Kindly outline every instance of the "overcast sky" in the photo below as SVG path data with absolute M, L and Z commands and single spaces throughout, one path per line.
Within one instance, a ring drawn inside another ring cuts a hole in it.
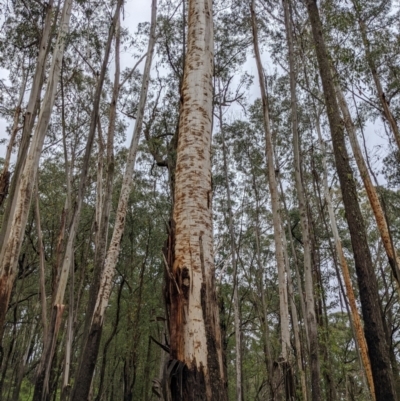
M 144 22 L 150 22 L 151 10 L 151 0 L 128 0 L 124 7 L 124 15 L 121 22 L 122 26 L 129 29 L 132 35 L 137 31 L 138 24 Z M 382 128 L 382 124 L 379 120 L 375 125 L 370 124 L 366 129 L 367 145 L 369 150 L 374 153 L 378 146 L 383 145 L 386 149 L 387 145 L 387 139 Z M 254 59 L 251 54 L 242 69 L 255 77 L 253 85 L 248 95 L 248 102 L 252 103 L 256 98 L 260 96 L 259 87 L 257 84 L 257 77 Z M 137 61 L 131 57 L 129 51 L 121 54 L 121 65 L 122 69 L 133 66 Z M 232 120 L 238 117 L 238 113 L 242 113 L 240 107 L 235 107 L 225 115 L 228 120 Z M 6 121 L 0 118 L 0 139 L 7 138 L 8 144 L 8 136 L 6 132 Z M 272 73 L 274 66 L 270 66 L 270 58 L 264 55 L 263 65 L 267 73 Z M 126 146 L 129 145 L 133 130 L 133 123 L 131 119 L 126 135 Z M 0 69 L 0 79 L 8 79 L 8 71 Z M 6 145 L 0 145 L 0 157 L 5 157 Z M 110 68 L 110 72 L 114 65 L 111 63 Z M 384 154 L 382 149 L 380 154 Z M 237 80 L 239 80 L 239 74 Z

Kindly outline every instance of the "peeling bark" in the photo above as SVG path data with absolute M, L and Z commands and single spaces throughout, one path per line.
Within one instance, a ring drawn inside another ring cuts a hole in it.
M 223 401 L 227 400 L 225 375 L 223 364 L 221 336 L 218 305 L 214 282 L 213 234 L 212 229 L 211 143 L 213 90 L 212 86 L 213 68 L 213 35 L 212 0 L 189 0 L 188 43 L 183 80 L 176 167 L 173 218 L 166 257 L 168 273 L 167 278 L 167 301 L 169 308 L 170 347 L 171 351 L 168 369 L 177 369 L 177 373 L 172 379 L 169 389 L 173 400 L 195 401 L 193 400 Z

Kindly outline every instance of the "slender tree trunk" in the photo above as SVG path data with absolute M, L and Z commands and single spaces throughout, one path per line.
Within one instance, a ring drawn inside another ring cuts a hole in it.
M 360 11 L 361 8 L 358 0 L 352 0 L 358 22 L 367 62 L 369 68 L 376 88 L 378 100 L 382 107 L 384 117 L 388 123 L 393 134 L 393 135 L 400 152 L 400 132 L 399 127 L 395 118 L 391 110 L 389 105 L 389 101 L 386 97 L 383 88 L 378 72 L 376 63 L 370 47 L 370 43 L 368 39 L 367 28 L 364 20 L 361 18 Z
M 399 268 L 400 264 L 400 259 L 396 251 L 393 246 L 389 229 L 382 206 L 377 193 L 376 189 L 373 184 L 357 138 L 356 130 L 351 117 L 346 100 L 339 85 L 337 83 L 335 86 L 339 106 L 343 116 L 343 121 L 349 136 L 350 142 L 357 165 L 369 200 L 386 253 L 396 282 L 398 292 L 399 292 L 400 278 L 400 272 Z
M 53 14 L 53 6 L 54 0 L 50 0 L 47 4 L 44 26 L 38 50 L 38 56 L 30 94 L 26 111 L 24 115 L 22 133 L 17 159 L 15 166 L 13 175 L 16 179 L 12 179 L 9 192 L 9 200 L 6 205 L 4 216 L 7 218 L 3 222 L 0 232 L 0 260 L 2 260 L 6 243 L 5 239 L 9 237 L 16 206 L 17 197 L 21 174 L 27 157 L 31 135 L 34 125 L 35 119 L 39 109 L 40 95 L 44 80 L 46 59 L 50 49 L 50 43 Z M 54 25 L 57 20 L 57 15 L 54 19 Z
M 167 301 L 169 309 L 170 345 L 171 352 L 167 370 L 171 372 L 170 377 L 165 377 L 173 401 L 198 401 L 202 400 L 227 401 L 225 372 L 224 371 L 218 305 L 214 282 L 214 267 L 212 217 L 211 150 L 212 114 L 213 90 L 212 86 L 213 68 L 213 16 L 211 0 L 189 0 L 188 19 L 188 43 L 182 88 L 175 180 L 175 189 L 173 218 L 168 247 L 165 251 L 168 272 L 167 293 Z
M 333 144 L 333 147 L 346 215 L 350 233 L 360 291 L 360 297 L 363 311 L 365 336 L 368 345 L 377 401 L 391 401 L 396 399 L 394 382 L 390 364 L 389 351 L 385 336 L 380 305 L 377 282 L 374 271 L 364 223 L 357 197 L 357 191 L 347 152 L 344 136 L 344 132 L 339 109 L 336 99 L 332 73 L 327 51 L 322 33 L 322 26 L 317 5 L 315 0 L 307 0 L 306 2 L 312 28 L 320 74 L 324 91 L 324 95 Z
M 69 235 L 63 260 L 60 273 L 58 278 L 57 289 L 53 301 L 48 340 L 44 348 L 38 370 L 34 393 L 33 401 L 41 401 L 48 397 L 48 387 L 58 333 L 60 328 L 63 312 L 65 308 L 64 299 L 69 274 L 73 265 L 74 249 L 74 245 L 79 223 L 80 217 L 86 186 L 90 157 L 98 120 L 101 95 L 106 73 L 111 46 L 114 35 L 116 24 L 119 16 L 122 0 L 117 1 L 116 11 L 110 26 L 104 57 L 95 92 L 89 130 L 79 183 L 78 194 L 76 199 L 75 208 L 69 230 Z
M 83 340 L 83 344 L 87 341 L 87 337 L 98 294 L 101 276 L 107 249 L 109 225 L 113 187 L 114 169 L 114 140 L 117 112 L 117 105 L 120 89 L 120 22 L 118 18 L 115 36 L 115 72 L 112 98 L 110 106 L 109 123 L 107 135 L 106 156 L 106 167 L 105 188 L 102 192 L 102 166 L 98 171 L 98 185 L 96 194 L 98 201 L 96 213 L 97 229 L 95 244 L 95 255 L 93 275 L 89 292 L 89 299 L 86 311 L 85 330 Z M 98 163 L 103 164 L 103 156 Z
M 22 383 L 26 368 L 30 351 L 32 345 L 32 341 L 34 337 L 36 329 L 36 322 L 34 322 L 30 328 L 30 334 L 28 334 L 28 340 L 26 345 L 26 349 L 23 355 L 19 365 L 17 369 L 12 398 L 11 397 L 12 401 L 19 401 L 20 397 L 19 398 Z
M 255 232 L 256 258 L 257 268 L 260 275 L 260 286 L 259 290 L 261 294 L 261 304 L 262 310 L 260 314 L 260 320 L 263 324 L 264 351 L 266 367 L 268 375 L 267 380 L 270 393 L 270 399 L 275 401 L 275 391 L 273 383 L 273 362 L 270 344 L 270 336 L 268 318 L 268 311 L 265 293 L 263 274 L 264 270 L 261 258 L 260 239 L 260 212 L 259 197 L 253 169 L 252 170 L 252 179 L 256 205 L 255 216 L 256 216 L 255 223 Z
M 71 361 L 73 340 L 74 316 L 74 263 L 71 266 L 71 275 L 69 291 L 68 316 L 67 325 L 67 329 L 65 345 L 65 350 L 64 365 L 62 381 L 60 401 L 68 400 L 69 392 L 71 387 L 69 381 L 71 365 Z
M 40 210 L 39 201 L 39 195 L 38 184 L 36 181 L 35 212 L 35 218 L 37 230 L 38 243 L 39 257 L 39 272 L 40 282 L 39 287 L 41 307 L 41 313 L 43 329 L 43 343 L 46 343 L 48 333 L 47 310 L 46 292 L 45 285 L 45 258 L 41 226 Z
M 111 288 L 120 249 L 120 243 L 124 229 L 129 195 L 131 191 L 133 182 L 133 175 L 139 140 L 142 128 L 148 88 L 150 79 L 150 72 L 155 42 L 155 35 L 157 4 L 156 0 L 152 1 L 152 13 L 150 33 L 147 56 L 142 81 L 142 86 L 134 131 L 124 175 L 117 209 L 114 229 L 111 241 L 106 257 L 100 280 L 100 284 L 87 338 L 83 348 L 81 362 L 78 368 L 76 379 L 73 390 L 72 397 L 72 401 L 86 401 L 89 393 L 101 339 L 101 335 L 104 322 L 105 311 L 108 304 L 111 293 Z
M 11 292 L 15 279 L 17 268 L 18 259 L 26 225 L 40 157 L 54 102 L 60 74 L 62 57 L 64 52 L 65 38 L 68 32 L 72 5 L 72 0 L 67 0 L 64 6 L 58 38 L 54 49 L 53 58 L 45 95 L 40 112 L 39 118 L 21 177 L 19 179 L 18 192 L 16 195 L 15 209 L 10 221 L 10 233 L 3 246 L 4 251 L 0 256 L 0 339 L 2 335 Z
M 229 182 L 229 175 L 227 157 L 227 153 L 223 123 L 222 100 L 219 103 L 219 115 L 220 129 L 222 141 L 224 172 L 227 198 L 228 220 L 229 232 L 230 238 L 231 258 L 233 270 L 233 294 L 234 314 L 235 336 L 236 369 L 236 401 L 243 401 L 242 370 L 242 358 L 241 335 L 241 325 L 240 308 L 238 290 L 238 278 L 237 274 L 238 267 L 237 263 L 233 214 L 232 210 L 231 193 Z
M 255 9 L 255 1 L 253 0 L 251 5 L 252 23 L 254 51 L 257 67 L 263 107 L 263 118 L 265 134 L 268 181 L 270 190 L 274 232 L 275 252 L 278 271 L 280 310 L 281 341 L 282 353 L 282 365 L 284 370 L 289 369 L 288 352 L 290 345 L 289 314 L 288 309 L 288 302 L 286 278 L 281 227 L 279 194 L 275 174 L 275 168 L 273 144 L 270 125 L 267 94 L 265 85 L 264 76 L 260 53 L 258 45 L 258 33 Z M 288 395 L 290 400 L 292 395 Z
M 8 192 L 9 184 L 11 172 L 10 174 L 9 170 L 10 162 L 11 158 L 12 150 L 14 146 L 16 137 L 18 132 L 18 126 L 21 112 L 22 108 L 22 104 L 28 77 L 28 73 L 25 73 L 23 66 L 22 73 L 26 75 L 22 77 L 22 82 L 20 90 L 19 97 L 15 111 L 14 116 L 13 125 L 11 129 L 11 134 L 4 161 L 2 173 L 0 175 L 0 207 L 6 199 Z
M 290 261 L 287 249 L 288 249 L 287 241 L 285 235 L 282 236 L 283 241 L 283 245 L 288 288 L 288 295 L 290 307 L 291 316 L 295 342 L 296 356 L 296 360 L 300 377 L 300 382 L 303 399 L 303 401 L 307 401 L 308 399 L 305 370 L 303 366 L 303 349 L 301 345 L 300 330 L 297 308 L 295 303 L 293 283 L 291 274 Z M 284 193 L 282 183 L 283 182 L 279 179 L 281 197 L 285 208 L 286 216 L 287 212 L 284 197 Z M 283 222 L 282 224 L 282 232 L 285 233 Z M 290 232 L 290 227 L 288 227 L 288 231 Z M 302 291 L 301 286 L 300 287 L 300 291 Z M 294 262 L 297 264 L 297 261 Z
M 369 357 L 368 354 L 368 349 L 363 330 L 361 320 L 356 303 L 356 299 L 353 288 L 349 269 L 343 250 L 335 217 L 331 197 L 329 190 L 326 157 L 325 145 L 322 138 L 320 127 L 319 116 L 317 116 L 316 126 L 320 145 L 322 153 L 323 175 L 324 194 L 330 220 L 331 227 L 334 239 L 338 262 L 341 268 L 344 280 L 346 291 L 351 313 L 351 318 L 354 326 L 355 336 L 360 352 L 360 354 L 371 396 L 374 401 L 375 397 L 374 385 Z
M 307 212 L 307 204 L 302 179 L 300 142 L 297 117 L 296 75 L 295 68 L 293 42 L 289 0 L 283 0 L 283 4 L 285 20 L 286 33 L 288 48 L 288 55 L 290 75 L 291 107 L 291 113 L 293 140 L 294 164 L 295 178 L 299 209 L 304 251 L 304 271 L 305 283 L 306 305 L 306 314 L 307 325 L 310 343 L 310 362 L 312 394 L 312 400 L 319 400 L 321 396 L 320 381 L 320 372 L 319 353 L 317 323 L 315 309 L 314 288 L 312 270 L 311 247 L 310 230 Z
M 294 297 L 294 290 L 291 275 L 290 263 L 289 256 L 287 250 L 287 244 L 285 235 L 283 235 L 284 254 L 285 260 L 285 265 L 287 277 L 288 289 L 288 295 L 292 320 L 293 329 L 295 342 L 296 356 L 296 361 L 300 378 L 301 392 L 302 390 L 303 401 L 307 401 L 308 397 L 307 392 L 305 371 L 303 365 L 303 353 L 301 345 L 299 321 L 296 307 Z M 282 232 L 284 232 L 284 227 L 282 224 Z

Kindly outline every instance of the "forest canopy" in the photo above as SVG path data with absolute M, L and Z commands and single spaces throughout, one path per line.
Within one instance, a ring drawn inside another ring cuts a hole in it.
M 0 400 L 9 401 L 295 401 L 394 401 L 400 399 L 400 5 L 392 0 L 138 0 L 0 0 Z

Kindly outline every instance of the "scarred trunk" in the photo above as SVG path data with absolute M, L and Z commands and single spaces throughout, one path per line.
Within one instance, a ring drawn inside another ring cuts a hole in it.
M 164 377 L 165 381 L 172 379 L 169 388 L 173 400 L 191 400 L 223 401 L 227 399 L 225 378 L 223 364 L 218 304 L 214 284 L 214 270 L 212 220 L 211 152 L 212 111 L 213 91 L 212 85 L 213 69 L 213 35 L 212 0 L 189 0 L 189 9 L 188 46 L 183 80 L 175 178 L 175 198 L 172 229 L 166 254 L 169 273 L 167 301 L 169 308 L 169 318 L 171 358 L 168 364 L 169 377 Z
M 307 0 L 307 6 L 313 34 L 320 74 L 324 91 L 324 95 L 332 140 L 334 153 L 351 240 L 360 292 L 360 296 L 364 321 L 364 330 L 369 352 L 376 394 L 377 401 L 396 401 L 394 382 L 390 364 L 389 350 L 384 331 L 377 282 L 374 271 L 363 218 L 358 201 L 356 185 L 350 165 L 345 142 L 343 124 L 341 120 L 339 108 L 336 99 L 333 78 L 329 59 L 322 32 L 322 26 L 317 5 L 315 0 Z

